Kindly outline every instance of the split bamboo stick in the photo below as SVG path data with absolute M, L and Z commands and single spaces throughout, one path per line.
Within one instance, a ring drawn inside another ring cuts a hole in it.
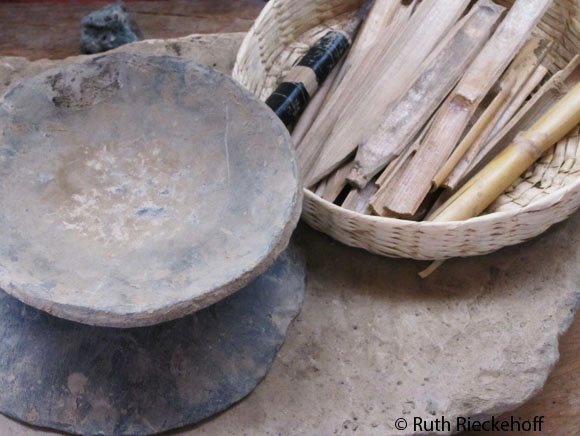
M 334 202 L 343 190 L 347 185 L 346 178 L 352 167 L 352 161 L 346 163 L 326 179 L 326 183 L 322 194 L 322 198 L 330 202 Z
M 465 158 L 469 151 L 476 148 L 477 144 L 486 133 L 490 131 L 490 126 L 508 102 L 513 93 L 512 89 L 515 85 L 515 80 L 506 80 L 501 84 L 499 92 L 490 104 L 484 111 L 456 148 L 454 150 L 449 158 L 439 170 L 433 179 L 432 184 L 432 189 L 436 189 L 441 186 L 449 176 Z
M 386 196 L 376 197 L 373 203 L 373 208 L 378 211 L 386 210 L 399 216 L 414 216 L 431 188 L 433 178 L 450 155 L 480 103 L 528 38 L 531 31 L 550 5 L 552 0 L 517 0 L 506 17 L 467 71 L 455 89 L 436 114 L 433 125 L 404 174 Z
M 483 45 L 489 38 L 497 22 L 505 9 L 489 0 L 480 0 L 456 26 L 450 36 L 441 43 L 438 49 L 423 66 L 421 73 L 402 97 L 389 107 L 385 118 L 376 132 L 365 142 L 359 146 L 353 169 L 348 178 L 350 183 L 360 189 L 406 147 L 451 90 Z
M 412 147 L 410 147 L 389 165 L 385 171 L 379 176 L 378 181 L 379 187 L 376 193 L 370 198 L 370 206 L 375 214 L 380 215 L 390 214 L 389 212 L 384 210 L 384 208 L 376 206 L 376 202 L 383 198 L 387 197 L 390 193 L 393 182 L 402 176 L 405 172 L 413 157 L 416 153 L 418 144 L 421 142 L 418 139 Z
M 355 189 L 351 189 L 345 200 L 342 205 L 342 207 L 359 213 L 366 214 L 370 213 L 369 208 L 370 198 L 374 195 L 377 190 L 378 186 L 374 183 L 370 182 L 363 189 L 359 190 Z
M 382 115 L 390 104 L 404 92 L 412 81 L 421 65 L 469 5 L 470 0 L 456 0 L 452 2 L 444 2 L 436 0 L 424 0 L 419 4 L 405 27 L 396 37 L 393 43 L 385 50 L 377 50 L 380 54 L 376 61 L 367 60 L 362 67 L 365 79 L 360 87 L 351 87 L 349 91 L 352 95 L 347 106 L 332 108 L 340 112 L 332 131 L 318 143 L 308 143 L 306 149 L 321 150 L 314 166 L 304 165 L 307 184 L 315 183 L 335 169 L 356 150 L 357 146 L 369 136 L 378 126 Z
M 539 86 L 549 73 L 549 69 L 540 63 L 528 78 L 509 104 L 500 119 L 491 132 L 489 136 L 491 138 L 496 134 L 512 119 L 515 114 L 532 94 L 535 89 Z
M 292 140 L 296 148 L 299 147 L 304 137 L 309 130 L 328 97 L 329 93 L 335 84 L 339 75 L 345 66 L 344 58 L 330 74 L 308 105 L 299 119 L 291 133 Z
M 470 180 L 437 211 L 429 218 L 433 221 L 452 221 L 465 220 L 480 214 L 538 159 L 551 147 L 560 140 L 580 123 L 580 81 L 560 100 L 553 106 L 527 130 L 517 135 L 511 144 Z
M 496 126 L 504 120 L 503 115 L 510 106 L 515 98 L 519 97 L 519 92 L 544 58 L 550 46 L 550 40 L 534 37 L 527 42 L 509 67 L 499 85 L 499 92 L 453 152 L 449 158 L 435 176 L 433 180 L 433 189 L 437 188 L 443 184 L 451 190 L 463 176 L 466 169 L 479 153 L 484 145 L 486 140 Z
M 367 74 L 377 63 L 382 51 L 387 49 L 398 34 L 401 28 L 405 26 L 411 14 L 412 6 L 389 0 L 376 0 L 353 45 L 347 56 L 345 67 L 347 71 L 337 77 L 338 85 L 332 90 L 320 112 L 299 145 L 297 155 L 303 174 L 307 174 L 317 159 L 321 149 L 337 121 L 342 108 L 349 107 L 354 96 L 352 89 L 359 89 L 364 86 Z
M 484 165 L 500 151 L 506 147 L 515 137 L 518 132 L 528 129 L 537 119 L 553 105 L 563 97 L 580 79 L 580 56 L 576 56 L 565 68 L 552 76 L 513 117 L 502 129 L 489 140 L 484 148 L 465 173 L 466 177 Z
M 504 125 L 513 115 L 513 107 L 520 106 L 529 94 L 523 97 L 521 92 L 546 55 L 551 45 L 551 39 L 531 38 L 524 46 L 510 66 L 500 84 L 500 91 L 495 98 L 463 140 L 455 149 L 450 157 L 436 175 L 433 181 L 433 188 L 437 188 L 442 185 L 448 189 L 455 189 L 473 162 L 485 146 L 494 129 Z M 481 130 L 473 132 L 477 128 Z
M 545 77 L 548 73 L 548 69 L 540 64 L 538 67 L 511 101 L 501 117 L 491 132 L 479 141 L 477 147 L 474 147 L 473 152 L 467 156 L 464 164 L 456 167 L 442 184 L 447 190 L 454 190 L 459 187 L 468 175 L 488 153 L 493 144 L 491 140 L 510 120 L 513 116 L 515 111 L 521 107 L 524 102 Z
M 389 164 L 376 180 L 377 190 L 376 188 L 369 201 L 369 208 L 374 214 L 381 215 L 371 205 L 376 197 L 385 196 L 390 188 L 390 184 L 392 180 L 395 180 L 402 175 L 406 167 L 416 152 L 417 149 L 432 125 L 433 119 L 431 119 L 423 128 L 419 135 L 418 134 L 411 146 L 406 149 Z

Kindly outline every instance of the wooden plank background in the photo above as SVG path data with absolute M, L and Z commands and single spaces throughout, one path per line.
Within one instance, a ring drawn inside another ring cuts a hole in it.
M 60 58 L 79 54 L 80 23 L 82 16 L 103 6 L 107 1 L 60 1 L 35 2 L 25 1 L 0 1 L 0 55 L 10 55 L 25 56 L 31 59 L 50 58 Z M 195 33 L 236 32 L 248 30 L 257 15 L 266 2 L 260 0 L 157 0 L 155 1 L 131 1 L 125 3 L 128 10 L 139 26 L 144 38 L 167 38 Z
M 51 1 L 17 0 L 0 0 L 0 55 L 26 56 L 32 59 L 47 58 L 60 58 L 79 53 L 80 20 L 83 15 L 102 6 L 106 2 L 69 0 Z M 145 38 L 167 38 L 199 33 L 246 31 L 265 3 L 263 0 L 186 0 L 144 1 L 127 1 L 127 7 L 137 21 Z M 545 415 L 545 434 L 566 436 L 580 434 L 580 318 L 578 318 L 560 342 L 561 359 L 550 376 L 542 393 L 518 409 L 505 415 L 527 418 L 532 418 L 537 415 Z

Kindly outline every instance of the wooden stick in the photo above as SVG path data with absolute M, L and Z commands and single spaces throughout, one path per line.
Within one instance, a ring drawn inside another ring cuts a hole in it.
M 494 127 L 489 136 L 491 138 L 496 134 L 512 119 L 515 114 L 545 78 L 549 72 L 548 68 L 543 65 L 539 64 L 533 72 L 523 84 L 517 93 L 511 101 L 499 120 Z
M 514 115 L 513 111 L 519 109 L 524 102 L 530 95 L 532 91 L 536 88 L 549 72 L 547 68 L 540 64 L 532 75 L 512 100 L 502 116 L 490 134 L 483 140 L 477 149 L 477 153 L 474 152 L 475 157 L 470 156 L 469 161 L 461 173 L 454 175 L 453 172 L 443 185 L 450 190 L 455 190 L 465 179 L 482 160 L 487 159 L 487 156 L 494 144 L 489 140 L 506 125 Z
M 401 28 L 407 23 L 412 10 L 412 6 L 389 0 L 377 0 L 373 6 L 347 57 L 345 67 L 349 70 L 339 76 L 338 85 L 332 91 L 317 117 L 301 142 L 297 152 L 298 158 L 303 174 L 307 174 L 316 161 L 325 142 L 336 123 L 342 108 L 349 107 L 354 96 L 352 89 L 358 89 L 363 86 L 370 69 L 376 65 L 382 51 L 387 49 L 398 34 Z
M 318 185 L 311 187 L 310 190 L 320 197 L 322 198 L 322 196 L 326 187 L 327 180 L 326 179 L 318 183 Z
M 345 163 L 345 164 L 326 179 L 326 183 L 323 194 L 322 193 L 322 198 L 330 202 L 334 202 L 342 191 L 347 185 L 346 178 L 352 167 L 352 161 Z
M 376 49 L 375 44 L 386 36 L 385 29 L 391 26 L 401 18 L 405 21 L 408 20 L 411 8 L 399 5 L 388 0 L 375 0 L 364 23 L 355 40 L 347 58 L 344 70 L 339 75 L 338 80 L 341 81 L 347 77 L 346 74 L 354 67 L 356 67 L 362 63 L 368 55 L 370 50 Z M 353 71 L 351 75 L 357 73 Z
M 302 114 L 291 133 L 291 137 L 296 148 L 299 147 L 304 137 L 310 128 L 328 97 L 330 90 L 334 87 L 336 79 L 344 68 L 345 60 L 344 57 L 332 72 L 317 92 Z
M 444 260 L 439 260 L 432 262 L 427 268 L 419 272 L 418 275 L 423 279 L 427 278 L 430 275 L 446 261 Z
M 449 157 L 479 104 L 526 41 L 531 31 L 551 4 L 551 0 L 517 0 L 506 17 L 467 71 L 455 89 L 435 115 L 434 123 L 406 171 L 386 197 L 376 198 L 372 206 L 376 211 L 385 209 L 400 216 L 414 216 L 431 188 L 433 179 L 440 168 Z
M 456 0 L 452 2 L 444 2 L 437 0 L 424 0 L 417 7 L 406 26 L 397 36 L 394 42 L 385 50 L 376 50 L 381 52 L 377 62 L 366 62 L 368 70 L 362 87 L 352 87 L 349 91 L 353 95 L 348 106 L 337 107 L 333 109 L 341 111 L 334 128 L 321 144 L 313 144 L 308 146 L 321 149 L 320 155 L 311 171 L 309 167 L 305 167 L 307 184 L 311 184 L 321 179 L 337 167 L 356 150 L 357 146 L 369 136 L 379 125 L 381 116 L 390 104 L 406 90 L 416 74 L 420 66 L 469 5 L 470 0 Z
M 353 189 L 350 191 L 342 205 L 342 207 L 351 210 L 364 214 L 368 214 L 370 212 L 369 209 L 370 198 L 376 193 L 378 186 L 374 183 L 369 183 L 361 190 Z
M 576 56 L 572 60 L 565 68 L 552 76 L 549 81 L 545 83 L 502 129 L 489 140 L 466 173 L 465 178 L 482 167 L 488 162 L 500 151 L 512 142 L 518 132 L 528 129 L 545 112 L 565 95 L 580 79 L 580 56 Z
M 376 183 L 380 187 L 388 185 L 393 178 L 402 174 L 402 170 L 411 157 L 415 154 L 419 146 L 431 127 L 434 119 L 432 117 L 422 128 L 421 132 L 414 138 L 413 143 L 390 163 L 388 165 L 383 171 L 377 179 Z
M 449 158 L 435 176 L 432 182 L 432 189 L 438 188 L 449 176 L 454 171 L 470 149 L 473 149 L 475 144 L 490 130 L 490 126 L 497 117 L 499 113 L 509 100 L 513 93 L 512 89 L 515 84 L 515 80 L 509 80 L 501 84 L 501 89 L 491 103 L 486 109 L 453 152 Z
M 540 64 L 506 109 L 500 120 L 492 131 L 477 155 L 467 167 L 464 172 L 461 178 L 453 183 L 446 183 L 446 187 L 452 190 L 459 186 L 468 174 L 486 157 L 493 145 L 491 141 L 513 117 L 516 112 L 544 79 L 549 72 L 547 68 Z
M 350 18 L 342 29 L 329 31 L 312 45 L 301 59 L 291 68 L 282 81 L 265 101 L 265 102 L 287 127 L 290 131 L 295 125 L 310 101 L 315 95 L 331 73 L 338 65 L 350 47 L 359 28 L 371 8 L 374 0 L 365 0 L 355 15 Z
M 505 112 L 512 111 L 514 106 L 522 103 L 520 92 L 544 58 L 551 44 L 550 39 L 531 38 L 515 58 L 500 84 L 500 91 L 460 144 L 453 152 L 451 156 L 435 176 L 433 182 L 433 189 L 442 185 L 449 189 L 455 189 L 473 162 L 484 147 L 493 130 L 508 121 L 514 115 Z
M 453 221 L 464 220 L 479 215 L 537 160 L 551 147 L 566 135 L 580 123 L 580 82 L 578 82 L 567 94 L 552 107 L 526 131 L 519 134 L 510 145 L 482 170 L 471 179 L 437 211 L 431 217 L 431 221 Z
M 378 130 L 364 143 L 358 149 L 353 169 L 348 178 L 348 182 L 360 189 L 387 164 L 406 147 L 451 90 L 483 45 L 488 40 L 495 25 L 505 9 L 489 0 L 480 0 L 455 27 L 451 34 L 425 64 L 421 73 L 401 99 L 390 106 Z

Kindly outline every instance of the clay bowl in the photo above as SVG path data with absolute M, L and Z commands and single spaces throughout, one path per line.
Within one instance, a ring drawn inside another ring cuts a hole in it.
M 114 54 L 45 73 L 16 85 L 5 94 L 0 107 L 0 288 L 28 304 L 59 317 L 94 325 L 125 327 L 149 325 L 190 314 L 238 290 L 267 269 L 286 246 L 299 217 L 301 201 L 297 169 L 288 132 L 268 108 L 230 78 L 206 67 L 176 58 Z

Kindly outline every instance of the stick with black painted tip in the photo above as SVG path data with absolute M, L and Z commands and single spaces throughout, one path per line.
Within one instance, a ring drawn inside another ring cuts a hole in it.
M 340 30 L 332 30 L 315 43 L 290 71 L 284 79 L 267 99 L 266 103 L 290 130 L 294 126 L 311 99 L 345 54 L 350 47 L 353 39 L 367 14 L 374 0 L 366 0 L 354 17 L 350 19 L 344 28 Z

